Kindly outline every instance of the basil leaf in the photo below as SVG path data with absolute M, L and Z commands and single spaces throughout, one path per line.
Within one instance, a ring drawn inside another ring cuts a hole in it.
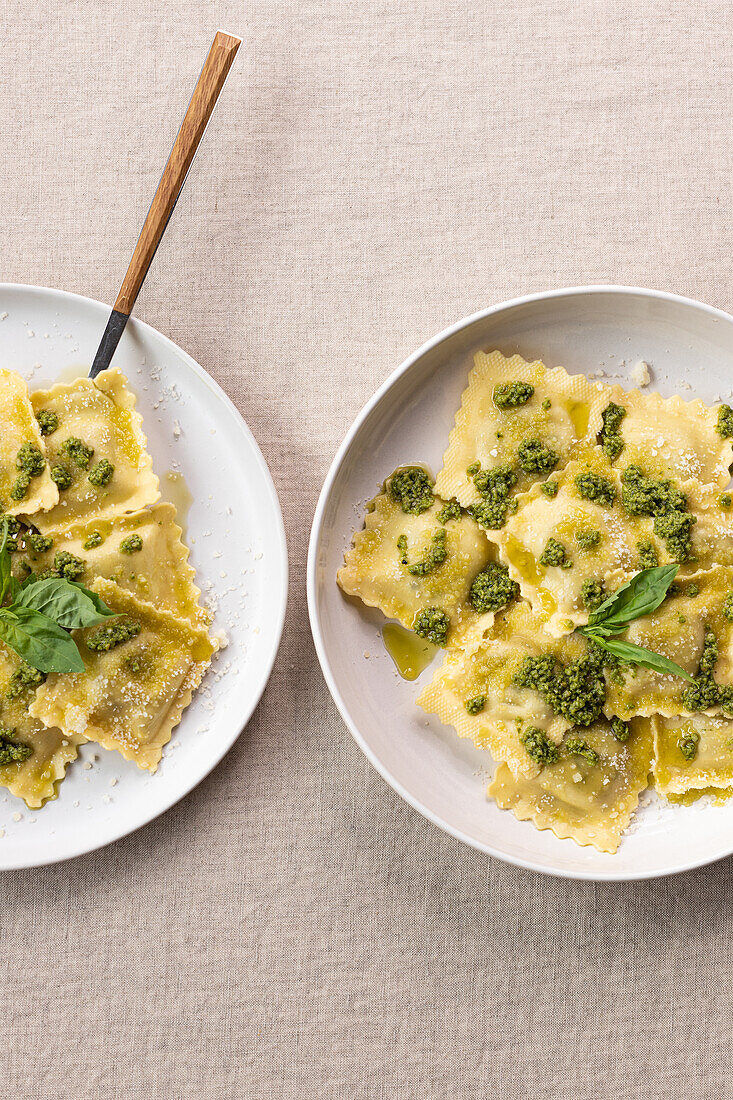
M 679 569 L 678 563 L 642 570 L 608 597 L 589 617 L 589 626 L 603 626 L 607 632 L 620 633 L 633 621 L 654 611 L 663 601 L 671 584 Z
M 99 600 L 102 610 L 97 608 L 94 596 L 81 586 L 72 583 L 63 578 L 53 577 L 37 581 L 21 590 L 10 610 L 14 610 L 18 607 L 32 608 L 46 616 L 65 629 L 73 629 L 96 625 L 114 613 Z
M 93 604 L 100 618 L 119 617 L 119 613 L 114 611 L 93 591 L 87 588 L 78 582 L 70 581 L 68 583 L 86 596 Z
M 676 663 L 646 648 L 615 638 L 608 638 L 587 634 L 598 644 L 609 652 L 623 661 L 636 664 L 653 671 L 663 674 L 672 674 L 694 683 L 694 677 Z
M 72 637 L 52 620 L 32 608 L 18 606 L 14 609 L 0 608 L 0 638 L 30 665 L 42 672 L 48 673 L 55 672 L 59 673 L 84 672 L 85 665 Z
M 6 596 L 12 573 L 12 565 L 10 555 L 6 548 L 9 528 L 7 518 L 4 517 L 2 521 L 2 530 L 0 534 L 0 605 Z

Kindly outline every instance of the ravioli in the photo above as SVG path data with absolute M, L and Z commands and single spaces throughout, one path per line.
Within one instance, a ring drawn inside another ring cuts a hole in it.
M 706 626 L 713 630 L 718 641 L 719 653 L 714 679 L 721 685 L 733 684 L 733 623 L 724 616 L 725 597 L 733 588 L 733 568 L 720 568 L 681 583 L 679 594 L 667 598 L 656 611 L 633 622 L 622 638 L 674 661 L 691 675 L 695 676 L 703 652 Z M 639 667 L 608 678 L 605 712 L 625 719 L 632 715 L 673 717 L 686 713 L 681 697 L 687 682 L 671 674 L 662 674 Z M 720 706 L 711 707 L 708 713 L 720 713 Z
M 22 447 L 29 445 L 35 448 L 45 457 L 45 445 L 37 423 L 25 383 L 19 375 L 9 370 L 0 369 L 0 421 L 2 425 L 0 436 L 0 510 L 10 515 L 29 514 L 52 508 L 58 502 L 58 491 L 50 476 L 48 463 L 39 475 L 30 478 L 24 495 L 18 500 L 11 495 L 18 480 L 19 471 L 17 460 Z
M 560 839 L 572 838 L 578 845 L 591 846 L 604 853 L 615 852 L 637 806 L 641 791 L 647 787 L 652 758 L 652 734 L 650 720 L 642 718 L 632 720 L 629 740 L 620 744 L 614 737 L 607 722 L 600 721 L 582 732 L 582 739 L 598 758 L 595 763 L 582 756 L 561 754 L 557 762 L 545 765 L 538 775 L 516 777 L 505 764 L 499 766 L 487 793 L 502 809 L 509 810 L 521 821 L 531 821 L 539 830 L 550 830 Z
M 159 499 L 158 480 L 153 471 L 140 416 L 135 409 L 135 399 L 119 370 L 113 368 L 102 373 L 94 380 L 83 378 L 67 384 L 58 384 L 47 391 L 37 391 L 30 396 L 35 413 L 43 411 L 57 414 L 59 426 L 46 440 L 46 449 L 52 472 L 70 481 L 68 487 L 62 488 L 56 505 L 43 514 L 33 515 L 32 522 L 44 533 L 52 533 L 92 519 L 101 520 L 141 509 Z M 95 466 L 104 459 L 115 469 L 108 483 L 96 484 L 90 480 Z M 82 446 L 94 450 L 85 465 L 83 452 L 76 458 L 69 451 L 70 441 L 81 441 Z
M 353 547 L 347 551 L 337 578 L 342 590 L 411 629 L 419 611 L 432 607 L 440 607 L 451 619 L 450 642 L 476 625 L 479 618 L 467 602 L 471 586 L 477 574 L 496 556 L 484 533 L 472 519 L 465 515 L 442 522 L 438 519 L 445 503 L 437 499 L 421 514 L 406 513 L 387 491 L 378 495 L 371 503 L 366 515 L 364 529 L 353 536 Z M 426 560 L 440 531 L 444 533 L 445 560 L 425 575 L 410 574 L 410 566 Z M 397 545 L 403 535 L 406 540 L 404 551 Z
M 478 748 L 488 748 L 495 759 L 507 763 L 517 775 L 536 775 L 539 770 L 520 740 L 520 731 L 528 726 L 541 729 L 551 741 L 558 743 L 572 723 L 555 713 L 539 694 L 512 682 L 524 658 L 550 652 L 563 662 L 575 659 L 586 651 L 586 643 L 577 636 L 557 639 L 548 636 L 527 603 L 521 602 L 496 615 L 493 627 L 487 630 L 480 645 L 471 650 L 449 652 L 434 678 L 417 699 L 417 705 L 430 714 L 435 714 L 443 724 L 454 727 L 459 737 L 472 739 Z M 482 697 L 485 703 L 479 713 L 469 714 L 465 703 Z
M 544 494 L 538 485 L 518 498 L 518 509 L 502 530 L 492 533 L 503 560 L 508 564 L 511 577 L 520 585 L 521 592 L 550 634 L 559 636 L 588 621 L 590 611 L 600 602 L 600 585 L 608 595 L 640 569 L 639 545 L 646 542 L 653 547 L 661 564 L 669 560 L 663 542 L 655 537 L 651 518 L 628 516 L 620 506 L 621 484 L 615 471 L 609 471 L 601 455 L 589 452 L 586 460 L 569 464 L 556 479 L 558 486 L 557 495 L 551 498 Z M 609 506 L 583 498 L 574 480 L 589 470 L 605 477 L 616 490 L 616 501 Z M 542 562 L 547 547 L 553 543 L 564 551 L 564 560 L 556 565 Z M 597 603 L 593 604 L 586 590 L 591 581 L 596 587 Z
M 78 756 L 78 745 L 85 739 L 64 733 L 57 728 L 48 728 L 28 714 L 28 707 L 33 694 L 32 690 L 26 690 L 12 697 L 12 677 L 23 663 L 17 655 L 0 642 L 0 728 L 11 733 L 12 739 L 31 748 L 34 752 L 24 761 L 0 766 L 0 785 L 22 800 L 32 809 L 40 808 L 45 802 L 56 797 L 58 784 L 63 780 L 68 764 Z
M 641 465 L 648 474 L 682 480 L 694 479 L 702 483 L 723 487 L 730 481 L 729 467 L 733 461 L 733 440 L 722 437 L 716 429 L 718 412 L 698 400 L 687 402 L 677 395 L 667 399 L 655 392 L 642 394 L 637 390 L 628 393 L 614 385 L 608 392 L 608 399 L 627 410 L 619 428 L 625 445 L 615 463 L 621 469 L 632 464 Z
M 56 726 L 66 734 L 95 741 L 108 749 L 115 749 L 142 768 L 155 772 L 164 748 L 199 684 L 214 651 L 214 646 L 203 630 L 194 628 L 190 623 L 141 601 L 111 581 L 98 578 L 90 586 L 114 611 L 141 625 L 138 635 L 104 652 L 94 651 L 88 644 L 102 627 L 93 627 L 73 632 L 86 666 L 85 672 L 51 676 L 37 689 L 29 714 L 50 727 Z
M 653 722 L 655 745 L 655 755 L 653 772 L 655 785 L 660 792 L 666 795 L 711 788 L 727 788 L 733 786 L 733 720 L 702 714 L 694 714 L 670 718 L 654 717 Z
M 507 358 L 496 350 L 488 354 L 480 352 L 475 355 L 474 363 L 436 483 L 436 492 L 445 499 L 455 498 L 465 507 L 479 504 L 482 497 L 467 470 L 478 462 L 484 471 L 506 466 L 513 468 L 520 490 L 551 475 L 552 469 L 523 471 L 518 459 L 519 446 L 536 442 L 558 455 L 554 469 L 560 469 L 585 446 L 594 443 L 601 426 L 601 410 L 606 404 L 602 387 L 591 384 L 583 375 L 571 376 L 561 367 L 549 369 L 539 361 L 527 362 L 518 355 Z M 532 396 L 524 404 L 504 409 L 498 407 L 494 398 L 495 388 L 518 381 L 533 388 Z
M 88 585 L 96 576 L 112 580 L 140 599 L 190 621 L 195 625 L 205 627 L 211 619 L 208 613 L 200 604 L 200 592 L 194 582 L 195 572 L 188 562 L 189 553 L 182 541 L 180 528 L 175 521 L 175 508 L 170 503 L 159 503 L 150 508 L 108 519 L 94 519 L 66 529 L 55 535 L 52 547 L 43 553 L 34 552 L 31 544 L 26 541 L 22 558 L 35 573 L 51 568 L 58 552 L 69 552 L 84 563 L 84 571 L 79 580 Z M 140 539 L 140 548 L 125 552 L 123 545 L 137 547 L 137 541 L 130 544 L 130 535 Z

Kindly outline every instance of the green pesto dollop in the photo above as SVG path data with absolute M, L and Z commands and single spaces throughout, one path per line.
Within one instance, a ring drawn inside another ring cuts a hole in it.
M 54 412 L 49 410 L 40 410 L 36 415 L 36 419 L 38 423 L 40 432 L 42 436 L 47 436 L 52 434 L 58 429 L 59 423 L 58 415 Z
M 538 692 L 555 713 L 565 717 L 572 725 L 588 726 L 599 717 L 605 700 L 606 688 L 603 672 L 603 658 L 598 649 L 589 647 L 588 653 L 564 666 L 551 654 L 525 657 L 513 678 L 515 686 L 528 688 Z
M 730 591 L 725 597 L 723 605 L 723 615 L 726 620 L 733 622 L 733 591 Z
M 499 610 L 507 606 L 509 602 L 517 597 L 519 593 L 519 585 L 510 578 L 508 567 L 501 563 L 491 562 L 473 580 L 469 593 L 469 604 L 477 612 L 482 614 Z
M 583 582 L 581 587 L 580 598 L 582 605 L 590 612 L 595 611 L 603 602 L 606 597 L 605 587 L 603 580 L 597 580 L 589 578 Z
M 462 514 L 462 509 L 457 500 L 453 499 L 445 504 L 438 514 L 437 518 L 439 523 L 446 524 L 450 521 L 460 519 Z
M 563 543 L 551 537 L 548 540 L 539 558 L 539 563 L 547 567 L 560 567 L 566 569 L 572 567 L 572 561 L 568 558 L 566 548 Z
M 409 563 L 408 554 L 408 542 L 406 534 L 399 535 L 397 543 L 401 564 L 407 568 L 407 572 L 413 576 L 426 576 L 433 572 L 444 563 L 448 555 L 446 544 L 446 528 L 439 528 L 432 534 L 430 546 L 424 558 L 412 564 Z M 132 553 L 142 548 L 142 539 L 137 535 L 131 535 L 120 546 L 120 550 L 125 553 Z M 130 544 L 135 538 L 140 543 L 126 548 L 125 544 Z
M 620 426 L 627 412 L 625 408 L 612 402 L 602 411 L 602 419 L 603 423 L 600 434 L 600 444 L 604 453 L 611 462 L 618 458 L 625 446 Z
M 51 478 L 57 486 L 59 490 L 64 490 L 69 488 L 72 483 L 72 477 L 70 472 L 67 467 L 60 463 L 56 463 L 51 466 L 50 474 Z
M 553 480 L 549 480 L 541 483 L 540 488 L 543 494 L 550 498 L 556 498 L 559 488 L 559 483 Z
M 521 442 L 517 452 L 517 460 L 520 467 L 525 473 L 548 473 L 558 465 L 560 455 L 553 449 L 543 443 L 538 439 L 534 438 Z
M 391 478 L 389 484 L 389 494 L 392 500 L 400 506 L 405 514 L 419 515 L 428 510 L 434 502 L 433 483 L 425 470 L 421 467 L 413 466 L 398 470 Z
M 103 458 L 93 466 L 89 473 L 88 478 L 89 482 L 96 487 L 104 487 L 110 482 L 114 474 L 115 469 L 114 465 L 105 458 Z
M 31 479 L 29 474 L 22 470 L 18 475 L 11 489 L 9 494 L 12 500 L 19 502 L 24 499 L 27 494 L 30 484 Z
M 53 547 L 53 538 L 46 536 L 39 532 L 29 530 L 26 534 L 25 538 L 35 552 L 40 553 L 44 553 Z
M 481 502 L 469 507 L 468 512 L 480 526 L 492 530 L 501 528 L 504 524 L 510 508 L 510 494 L 517 481 L 517 476 L 510 465 L 501 465 L 487 471 L 481 470 L 480 465 L 473 475 L 474 484 L 481 497 Z
M 535 391 L 531 384 L 521 381 L 514 381 L 507 383 L 499 384 L 494 387 L 493 394 L 493 401 L 497 408 L 505 410 L 521 406 L 527 403 L 533 395 Z
M 465 701 L 464 705 L 466 710 L 469 715 L 474 716 L 478 715 L 484 709 L 486 702 L 486 695 L 479 695 Z
M 638 465 L 629 465 L 621 475 L 622 487 L 621 504 L 628 514 L 638 516 L 657 516 L 674 512 L 685 512 L 687 505 L 687 499 L 684 493 L 676 488 L 671 480 L 647 476 Z
M 6 694 L 9 699 L 13 699 L 18 697 L 28 691 L 36 688 L 46 680 L 46 675 L 38 670 L 28 665 L 23 662 L 17 670 L 12 674 Z
M 88 469 L 92 457 L 94 452 L 94 449 L 84 444 L 82 440 L 77 437 L 70 437 L 62 443 L 61 450 L 66 453 L 71 460 L 81 469 Z
M 681 735 L 677 742 L 680 753 L 687 762 L 694 760 L 697 754 L 700 737 L 699 731 L 689 730 Z
M 551 407 L 551 402 L 549 398 L 545 398 L 541 403 L 541 407 L 543 411 L 548 411 Z
M 612 506 L 616 498 L 616 489 L 612 482 L 603 476 L 589 470 L 575 476 L 574 482 L 581 498 L 596 502 L 600 505 L 608 507 Z
M 719 654 L 717 637 L 712 628 L 706 624 L 704 634 L 703 649 L 694 682 L 686 687 L 682 694 L 683 707 L 692 712 L 704 711 L 720 705 L 723 712 L 729 717 L 733 717 L 733 685 L 720 686 L 715 682 L 714 673 Z
M 688 584 L 685 594 L 687 597 L 692 598 L 696 597 L 699 593 L 700 590 L 698 585 L 695 582 Z
M 10 491 L 11 499 L 18 502 L 24 499 L 29 489 L 31 480 L 44 472 L 45 468 L 45 459 L 39 448 L 31 442 L 24 442 L 18 452 L 16 458 L 16 467 L 19 472 Z
M 639 557 L 639 565 L 641 570 L 658 566 L 659 562 L 657 551 L 652 542 L 648 540 L 643 540 L 637 543 L 637 549 Z
M 589 529 L 575 532 L 575 541 L 581 550 L 588 551 L 596 548 L 601 543 L 601 534 L 598 530 Z
M 412 628 L 417 635 L 437 646 L 445 646 L 450 624 L 450 618 L 445 611 L 438 607 L 429 607 L 420 611 L 414 620 Z
M 36 477 L 43 473 L 45 466 L 45 459 L 39 448 L 35 444 L 25 441 L 18 452 L 16 459 L 16 465 L 17 469 L 25 472 L 31 477 Z
M 618 742 L 623 743 L 628 742 L 631 732 L 631 727 L 630 723 L 625 721 L 617 716 L 613 716 L 610 721 L 610 726 L 612 735 Z
M 143 540 L 139 534 L 132 534 L 121 540 L 119 548 L 120 552 L 128 555 L 141 551 L 143 546 Z
M 101 627 L 86 639 L 86 644 L 89 649 L 96 652 L 105 652 L 139 635 L 141 631 L 141 622 L 128 618 L 121 618 L 112 623 Z
M 588 744 L 584 739 L 574 736 L 569 736 L 565 738 L 562 747 L 563 753 L 568 756 L 578 756 L 583 758 L 590 764 L 594 766 L 598 764 L 600 759 L 599 754 L 593 749 Z
M 655 517 L 653 525 L 654 533 L 664 540 L 666 548 L 672 559 L 677 562 L 684 562 L 690 559 L 692 552 L 691 529 L 697 521 L 697 517 L 688 512 L 671 512 Z
M 53 568 L 55 575 L 62 577 L 70 581 L 76 581 L 83 575 L 85 568 L 85 562 L 79 558 L 67 551 L 59 551 L 54 555 Z
M 90 550 L 102 545 L 104 539 L 102 535 L 98 530 L 94 530 L 89 535 L 83 544 L 83 550 Z
M 557 746 L 552 742 L 544 731 L 536 727 L 529 726 L 519 734 L 519 739 L 532 760 L 540 766 L 555 763 L 559 758 L 559 752 Z
M 4 766 L 15 763 L 22 763 L 28 759 L 33 753 L 33 748 L 29 745 L 17 740 L 15 736 L 16 730 L 0 727 L 0 766 Z
M 718 502 L 721 509 L 726 510 L 730 508 L 733 502 L 733 498 L 730 493 L 723 493 L 718 497 Z
M 719 407 L 716 431 L 724 438 L 733 438 L 733 410 L 728 404 L 724 404 Z

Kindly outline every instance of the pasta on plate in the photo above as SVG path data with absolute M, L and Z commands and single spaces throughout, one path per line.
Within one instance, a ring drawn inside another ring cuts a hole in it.
M 7 427 L 0 449 L 0 514 L 5 532 L 0 560 L 0 784 L 35 809 L 59 794 L 59 785 L 83 742 L 94 741 L 148 771 L 156 771 L 164 748 L 201 681 L 217 645 L 206 633 L 212 617 L 203 604 L 173 505 L 159 502 L 158 484 L 134 396 L 120 371 L 111 369 L 92 380 L 83 378 L 29 394 L 21 377 L 11 371 L 0 371 L 0 407 Z M 73 656 L 67 668 L 53 647 L 60 642 Z
M 497 768 L 487 796 L 521 820 L 607 854 L 615 852 L 634 815 L 641 792 L 651 784 L 662 797 L 677 800 L 733 791 L 733 495 L 728 490 L 733 453 L 733 409 L 604 385 L 539 362 L 491 351 L 477 353 L 435 483 L 423 466 L 402 467 L 388 477 L 382 493 L 368 505 L 364 529 L 355 533 L 337 580 L 342 590 L 444 649 L 443 662 L 415 700 L 424 711 L 489 753 Z

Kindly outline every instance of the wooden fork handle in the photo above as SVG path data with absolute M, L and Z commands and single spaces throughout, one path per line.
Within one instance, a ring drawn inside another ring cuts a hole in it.
M 218 31 L 215 37 L 204 64 L 146 218 L 114 307 L 118 313 L 129 316 L 169 219 L 176 203 L 197 149 L 241 42 L 239 38 Z

